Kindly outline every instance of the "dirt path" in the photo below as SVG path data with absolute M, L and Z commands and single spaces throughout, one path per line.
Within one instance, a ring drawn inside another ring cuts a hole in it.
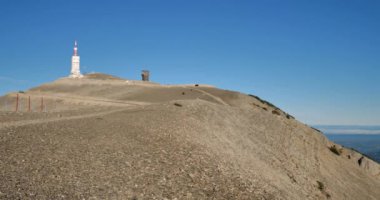
M 0 130 L 3 129 L 11 127 L 15 127 L 33 124 L 38 124 L 52 122 L 67 120 L 77 119 L 88 118 L 98 116 L 102 116 L 110 114 L 117 112 L 128 110 L 131 110 L 137 107 L 129 107 L 121 109 L 119 108 L 101 112 L 92 113 L 80 115 L 71 116 L 63 117 L 57 117 L 46 119 L 42 119 L 26 120 L 20 121 L 8 122 L 0 124 Z
M 138 106 L 143 105 L 147 105 L 150 103 L 144 102 L 130 101 L 116 100 L 101 98 L 87 97 L 70 95 L 64 94 L 58 94 L 54 95 L 46 93 L 37 94 L 32 93 L 28 93 L 25 95 L 33 97 L 43 97 L 46 99 L 61 99 L 70 101 L 75 102 L 82 102 L 86 103 L 93 104 L 112 105 L 120 106 L 133 105 Z
M 200 89 L 192 89 L 199 92 L 209 97 L 222 104 L 223 105 L 228 105 L 227 103 L 220 98 L 205 91 Z

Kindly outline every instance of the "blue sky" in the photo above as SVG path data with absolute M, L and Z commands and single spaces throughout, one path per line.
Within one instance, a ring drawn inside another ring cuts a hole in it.
M 0 3 L 0 94 L 26 89 L 68 75 L 70 70 L 70 61 L 74 39 L 78 40 L 82 71 L 107 73 L 130 79 L 140 79 L 140 69 L 150 69 L 152 81 L 169 84 L 184 83 L 206 83 L 219 87 L 257 95 L 273 103 L 307 124 L 374 125 L 380 125 L 380 89 L 379 85 L 380 69 L 380 0 L 317 0 L 313 1 L 295 0 L 195 0 L 187 1 L 183 0 L 169 1 L 165 0 L 107 1 L 91 0 L 71 1 L 65 0 L 48 1 L 35 0 L 31 1 L 3 0 Z

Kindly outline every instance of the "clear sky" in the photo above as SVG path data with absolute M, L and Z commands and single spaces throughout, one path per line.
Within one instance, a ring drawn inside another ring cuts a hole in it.
M 68 75 L 70 71 L 70 62 L 74 39 L 78 40 L 82 71 L 87 72 L 101 72 L 131 79 L 140 79 L 140 69 L 150 69 L 152 81 L 169 84 L 184 83 L 206 83 L 219 87 L 257 95 L 273 103 L 303 122 L 310 124 L 371 125 L 380 125 L 380 1 L 376 0 L 225 0 L 159 0 L 112 1 L 86 0 L 71 1 L 67 0 L 24 0 L 0 0 L 0 94 L 26 89 Z

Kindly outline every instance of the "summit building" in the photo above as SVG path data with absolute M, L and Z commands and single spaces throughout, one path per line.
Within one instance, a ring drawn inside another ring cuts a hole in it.
M 69 77 L 72 78 L 82 78 L 83 76 L 80 72 L 80 56 L 78 54 L 78 48 L 77 41 L 75 41 L 74 46 L 74 50 L 71 62 L 71 73 Z

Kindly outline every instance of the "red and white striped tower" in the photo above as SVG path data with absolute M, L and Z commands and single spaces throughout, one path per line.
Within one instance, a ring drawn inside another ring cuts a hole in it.
M 77 46 L 77 42 L 75 39 L 74 46 L 74 51 L 73 55 L 76 56 L 78 56 L 77 51 L 78 50 Z
M 74 50 L 72 58 L 71 73 L 69 77 L 72 78 L 82 78 L 83 76 L 80 72 L 80 58 L 78 54 L 78 47 L 76 39 L 74 45 Z

